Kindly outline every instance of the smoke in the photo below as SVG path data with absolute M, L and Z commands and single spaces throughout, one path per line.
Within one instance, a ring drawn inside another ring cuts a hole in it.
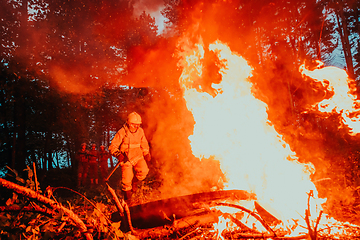
M 179 16 L 177 24 L 185 32 L 180 36 L 175 34 L 167 38 L 158 37 L 156 42 L 150 42 L 135 28 L 133 18 L 145 11 L 156 17 L 157 22 L 162 21 L 158 13 L 165 6 L 162 0 L 147 1 L 139 0 L 134 2 L 133 12 L 128 1 L 93 3 L 82 8 L 80 1 L 78 7 L 68 7 L 78 11 L 72 19 L 62 19 L 50 13 L 48 20 L 28 33 L 29 44 L 32 48 L 17 55 L 22 56 L 35 68 L 36 63 L 42 63 L 54 86 L 63 91 L 80 94 L 95 92 L 105 84 L 123 85 L 148 88 L 151 101 L 144 111 L 144 127 L 150 141 L 152 154 L 160 173 L 162 181 L 161 191 L 164 197 L 208 190 L 212 188 L 220 188 L 224 179 L 216 160 L 201 160 L 194 157 L 191 151 L 189 136 L 193 133 L 194 119 L 186 107 L 179 84 L 179 79 L 182 69 L 178 67 L 177 51 L 183 47 L 179 39 L 186 39 L 191 43 L 196 43 L 200 38 L 206 48 L 217 39 L 227 44 L 231 49 L 245 58 L 254 69 L 252 80 L 254 96 L 268 105 L 267 113 L 271 122 L 302 162 L 314 162 L 317 172 L 316 179 L 321 179 L 331 172 L 333 164 L 328 160 L 337 160 L 355 149 L 355 141 L 349 137 L 345 130 L 338 131 L 338 120 L 335 115 L 320 115 L 313 112 L 303 112 L 313 103 L 318 102 L 329 94 L 320 84 L 304 81 L 291 60 L 296 58 L 288 55 L 293 51 L 285 48 L 281 41 L 270 35 L 268 40 L 276 43 L 272 45 L 272 56 L 260 58 L 256 55 L 258 46 L 255 32 L 259 26 L 270 29 L 274 28 L 273 24 L 274 2 L 262 8 L 258 8 L 251 3 L 240 6 L 240 1 L 212 1 L 208 4 L 204 1 L 180 1 L 174 12 L 178 10 Z M 220 64 L 211 52 L 204 52 L 204 76 L 195 81 L 196 89 L 214 94 L 211 85 L 222 80 L 217 71 Z M 339 143 L 347 147 L 339 151 Z M 240 32 L 238 26 L 246 26 Z M 124 60 L 123 56 L 132 61 Z M 29 56 L 33 59 L 31 63 Z
M 136 0 L 134 4 L 134 16 L 138 16 L 144 12 L 151 15 L 155 20 L 156 23 L 158 27 L 158 33 L 161 34 L 164 29 L 164 21 L 165 19 L 160 12 L 164 7 L 164 0 L 150 0 L 152 1 L 146 0 Z
M 208 191 L 209 189 L 219 187 L 219 182 L 222 175 L 218 161 L 209 160 L 201 161 L 193 156 L 190 146 L 190 142 L 188 138 L 192 133 L 194 124 L 194 120 L 192 114 L 187 109 L 183 98 L 181 92 L 173 94 L 163 89 L 158 89 L 152 93 L 153 101 L 146 110 L 145 117 L 148 120 L 145 127 L 151 145 L 151 151 L 154 162 L 152 164 L 158 167 L 162 184 L 160 191 L 162 197 L 168 197 L 197 192 Z

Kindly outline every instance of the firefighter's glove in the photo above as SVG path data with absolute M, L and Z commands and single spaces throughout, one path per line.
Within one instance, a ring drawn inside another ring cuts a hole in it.
M 145 155 L 144 158 L 148 163 L 151 159 L 151 156 L 149 152 L 148 154 Z
M 119 151 L 116 151 L 113 155 L 117 158 L 119 162 L 122 162 L 124 159 L 124 154 Z

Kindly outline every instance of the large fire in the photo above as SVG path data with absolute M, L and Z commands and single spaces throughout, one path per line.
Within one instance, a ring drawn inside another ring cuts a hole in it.
M 195 121 L 193 133 L 189 138 L 193 154 L 200 159 L 212 158 L 218 160 L 226 177 L 226 189 L 242 189 L 256 194 L 258 203 L 263 206 L 282 222 L 283 229 L 291 229 L 291 234 L 301 233 L 306 228 L 305 211 L 309 210 L 306 215 L 312 222 L 319 220 L 322 213 L 322 204 L 325 200 L 317 197 L 317 191 L 315 185 L 310 179 L 310 174 L 316 170 L 311 164 L 303 164 L 299 162 L 295 153 L 291 151 L 289 146 L 276 131 L 268 119 L 267 112 L 267 105 L 252 95 L 252 83 L 248 80 L 252 73 L 252 69 L 245 60 L 225 44 L 217 41 L 209 45 L 209 50 L 216 54 L 221 63 L 219 66 L 222 79 L 220 83 L 211 85 L 215 92 L 210 94 L 199 87 L 194 87 L 194 82 L 202 77 L 203 69 L 202 61 L 204 57 L 205 47 L 200 38 L 196 44 L 191 45 L 186 38 L 181 41 L 178 54 L 181 60 L 178 65 L 183 69 L 179 82 L 183 89 L 183 94 L 187 107 L 193 114 Z M 326 111 L 346 109 L 343 122 L 349 122 L 349 110 L 353 105 L 353 99 L 348 93 L 347 75 L 344 71 L 333 68 L 311 71 L 302 66 L 300 70 L 302 74 L 314 78 L 330 79 L 324 75 L 328 70 L 335 81 L 330 83 L 331 90 L 340 89 L 331 99 L 319 103 L 318 107 Z M 327 224 L 332 220 L 325 215 L 318 224 Z M 337 101 L 344 102 L 344 106 L 337 105 Z
M 330 113 L 331 112 L 338 112 L 341 116 L 341 120 L 345 126 L 349 127 L 350 134 L 354 135 L 360 132 L 360 122 L 358 117 L 359 113 L 358 107 L 359 103 L 354 94 L 356 90 L 355 86 L 355 81 L 349 78 L 347 74 L 344 70 L 334 67 L 327 67 L 323 68 L 323 63 L 318 61 L 318 68 L 311 71 L 305 68 L 305 64 L 300 67 L 300 71 L 303 75 L 307 76 L 316 81 L 320 82 L 329 92 L 333 92 L 333 95 L 329 98 L 323 100 L 314 106 L 313 105 L 313 110 Z

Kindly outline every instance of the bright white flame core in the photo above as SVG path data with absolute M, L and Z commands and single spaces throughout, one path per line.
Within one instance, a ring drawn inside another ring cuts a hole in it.
M 309 178 L 309 166 L 298 163 L 294 154 L 269 123 L 267 117 L 266 104 L 254 97 L 251 92 L 252 84 L 247 80 L 251 75 L 252 69 L 242 57 L 231 51 L 229 47 L 217 41 L 209 46 L 209 50 L 214 51 L 225 66 L 221 68 L 222 82 L 213 86 L 218 94 L 214 97 L 205 92 L 200 92 L 190 86 L 193 80 L 201 76 L 201 60 L 204 56 L 202 44 L 198 44 L 195 48 L 180 46 L 184 50 L 178 54 L 182 60 L 179 64 L 183 70 L 182 74 L 179 80 L 183 88 L 187 107 L 192 112 L 195 122 L 193 135 L 189 136 L 193 153 L 196 157 L 207 158 L 211 156 L 220 161 L 221 168 L 228 181 L 228 189 L 240 189 L 254 192 L 258 198 L 258 202 L 268 210 L 273 209 L 271 213 L 284 222 L 292 218 L 300 219 L 307 207 L 308 193 L 312 190 L 316 194 L 316 188 Z

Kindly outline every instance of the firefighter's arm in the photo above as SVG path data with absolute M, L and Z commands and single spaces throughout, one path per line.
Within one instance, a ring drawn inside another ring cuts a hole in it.
M 123 134 L 122 134 L 121 130 L 117 132 L 112 140 L 110 145 L 109 147 L 109 151 L 111 155 L 115 157 L 120 161 L 122 161 L 124 158 L 124 154 L 120 152 L 120 146 L 122 143 L 123 139 L 125 135 Z
M 151 159 L 151 157 L 150 152 L 148 153 L 144 156 L 145 161 L 149 162 Z
M 143 132 L 143 137 L 141 139 L 141 143 L 140 145 L 143 152 L 144 158 L 146 161 L 150 161 L 151 159 L 150 151 L 148 142 L 146 138 L 144 133 Z

